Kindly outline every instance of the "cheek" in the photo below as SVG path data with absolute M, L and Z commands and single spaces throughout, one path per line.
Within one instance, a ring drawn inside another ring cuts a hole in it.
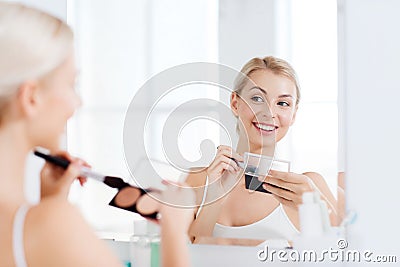
M 79 107 L 80 103 L 80 101 L 77 95 L 73 92 L 70 93 L 66 93 L 58 98 L 58 110 L 59 108 L 61 113 L 62 111 L 64 119 L 65 118 L 68 118 L 72 116 L 77 108 Z
M 291 126 L 294 115 L 294 111 L 286 111 L 288 112 L 283 112 L 279 115 L 279 119 L 281 126 L 282 127 Z
M 246 123 L 252 122 L 254 117 L 255 117 L 254 110 L 253 110 L 247 105 L 241 105 L 238 107 L 238 111 L 239 117 L 244 121 L 242 122 Z

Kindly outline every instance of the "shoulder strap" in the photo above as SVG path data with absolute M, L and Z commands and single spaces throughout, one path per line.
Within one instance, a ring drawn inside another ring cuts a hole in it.
M 25 217 L 30 207 L 27 205 L 22 205 L 17 211 L 17 212 L 14 219 L 13 230 L 13 240 L 12 240 L 14 259 L 16 266 L 17 267 L 27 267 L 25 256 L 24 245 L 24 235 L 23 237 L 24 231 Z

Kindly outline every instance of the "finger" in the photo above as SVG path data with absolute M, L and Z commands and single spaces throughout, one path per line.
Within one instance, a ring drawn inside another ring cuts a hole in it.
M 264 182 L 268 184 L 288 190 L 293 192 L 297 191 L 295 189 L 298 184 L 294 184 L 290 182 L 287 182 L 283 180 L 274 177 L 268 176 L 266 176 L 262 182 Z M 259 181 L 260 180 L 264 177 L 259 177 Z
M 235 160 L 242 161 L 244 160 L 244 158 L 234 150 L 232 148 L 228 147 L 229 148 L 220 149 L 217 154 L 218 155 L 224 155 L 231 158 L 234 158 Z
M 236 171 L 234 167 L 229 164 L 225 163 L 222 163 L 222 165 L 223 169 L 232 173 L 235 173 Z
M 223 154 L 229 156 L 231 156 L 234 152 L 234 151 L 231 147 L 227 146 L 220 146 L 217 153 L 219 155 Z
M 86 160 L 78 159 L 81 161 L 82 165 L 83 166 L 84 166 L 91 169 L 92 167 L 90 164 L 85 161 Z
M 296 198 L 296 194 L 293 193 L 293 192 L 286 190 L 282 188 L 277 187 L 267 184 L 263 184 L 264 189 L 265 189 L 273 194 L 286 199 L 289 200 L 297 199 Z
M 303 183 L 304 180 L 303 179 L 302 175 L 294 173 L 288 172 L 283 172 L 274 170 L 270 170 L 268 174 L 268 176 L 272 176 L 273 177 L 278 178 L 284 181 L 294 183 Z
M 235 161 L 230 158 L 224 157 L 222 157 L 218 160 L 222 163 L 228 164 L 229 165 L 233 168 L 235 172 L 240 170 L 239 166 L 237 165 Z
M 230 147 L 226 149 L 221 149 L 218 154 L 219 155 L 223 155 L 227 157 L 235 159 L 235 160 L 243 162 L 244 160 L 244 159 L 241 155 L 231 148 Z
M 229 149 L 227 150 L 232 149 L 230 146 L 223 145 L 219 145 L 217 148 L 218 151 L 224 150 Z
M 84 185 L 87 181 L 87 179 L 88 178 L 84 177 L 81 176 L 77 178 L 81 186 L 85 186 Z
M 70 164 L 63 174 L 61 178 L 61 180 L 63 180 L 71 182 L 75 179 L 79 177 L 81 166 L 75 163 L 71 163 L 73 164 Z

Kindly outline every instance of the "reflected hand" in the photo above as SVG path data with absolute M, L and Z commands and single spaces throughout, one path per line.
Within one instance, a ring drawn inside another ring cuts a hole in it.
M 75 179 L 78 179 L 82 186 L 88 178 L 79 176 L 80 172 L 82 166 L 91 167 L 91 166 L 81 159 L 73 157 L 65 151 L 61 151 L 54 154 L 56 156 L 62 157 L 67 159 L 71 162 L 66 170 L 51 163 L 46 162 L 42 169 L 40 174 L 41 180 L 41 199 L 48 197 L 54 196 L 66 199 L 68 196 L 70 186 Z
M 206 172 L 209 179 L 209 184 L 216 182 L 218 186 L 224 193 L 230 190 L 235 183 L 240 177 L 239 175 L 240 169 L 235 160 L 242 162 L 243 158 L 240 154 L 236 153 L 232 148 L 228 146 L 220 145 L 217 149 L 217 153 L 214 160 L 207 169 Z
M 308 192 L 318 190 L 311 179 L 307 175 L 288 172 L 284 172 L 271 170 L 264 180 L 260 176 L 259 180 L 266 183 L 262 185 L 265 189 L 272 193 L 275 198 L 281 203 L 288 206 L 293 207 L 297 209 L 302 202 L 302 196 L 304 192 Z

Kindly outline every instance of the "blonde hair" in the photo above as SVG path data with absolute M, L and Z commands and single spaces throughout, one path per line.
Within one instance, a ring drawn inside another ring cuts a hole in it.
M 7 105 L 11 97 L 17 93 L 19 87 L 25 80 L 41 78 L 59 66 L 67 57 L 71 50 L 73 43 L 73 34 L 69 26 L 59 19 L 41 11 L 16 3 L 0 2 L 0 108 L 0 123 Z
M 250 75 L 254 72 L 258 70 L 269 70 L 273 73 L 277 75 L 283 76 L 288 78 L 295 84 L 296 88 L 296 106 L 300 100 L 300 87 L 297 76 L 294 70 L 289 63 L 284 60 L 271 56 L 262 58 L 254 58 L 247 62 L 243 67 L 240 74 L 236 77 L 234 85 L 234 92 L 240 94 L 248 80 Z

